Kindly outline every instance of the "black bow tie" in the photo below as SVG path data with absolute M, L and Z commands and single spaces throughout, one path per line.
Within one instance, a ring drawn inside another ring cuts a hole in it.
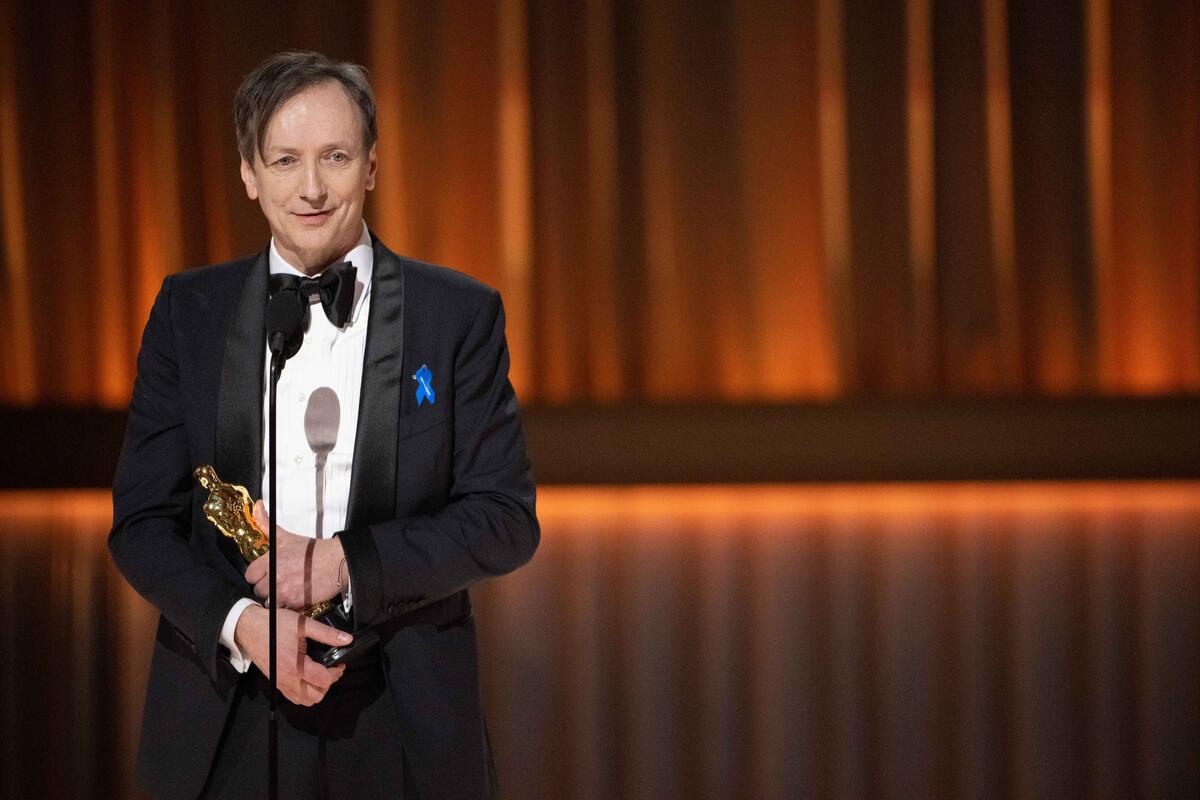
M 326 268 L 317 278 L 302 278 L 296 275 L 277 273 L 270 275 L 270 288 L 272 296 L 281 291 L 295 291 L 304 300 L 306 307 L 310 297 L 318 296 L 327 317 L 334 326 L 340 328 L 344 326 L 349 318 L 354 296 L 356 269 L 350 262 L 342 262 Z

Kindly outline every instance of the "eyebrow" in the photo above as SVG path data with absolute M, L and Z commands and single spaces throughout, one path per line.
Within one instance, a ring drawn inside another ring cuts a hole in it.
M 282 155 L 293 154 L 298 154 L 301 152 L 300 148 L 277 145 L 271 145 L 263 147 L 263 155 L 269 155 L 278 154 Z M 354 150 L 354 144 L 350 142 L 340 141 L 324 144 L 317 149 L 321 151 L 333 150 L 337 149 L 350 151 Z

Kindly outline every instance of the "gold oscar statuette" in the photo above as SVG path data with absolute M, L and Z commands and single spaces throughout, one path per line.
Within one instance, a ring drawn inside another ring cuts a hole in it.
M 252 503 L 247 489 L 243 486 L 224 482 L 220 479 L 212 466 L 202 465 L 194 470 L 194 476 L 210 494 L 203 508 L 206 518 L 225 536 L 233 540 L 247 564 L 266 554 L 269 548 L 269 538 L 253 518 Z M 314 619 L 320 618 L 334 606 L 333 600 L 327 600 L 307 608 L 304 613 Z

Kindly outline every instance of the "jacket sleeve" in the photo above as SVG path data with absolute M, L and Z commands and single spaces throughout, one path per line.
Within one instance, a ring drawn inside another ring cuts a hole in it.
M 180 393 L 180 372 L 170 318 L 171 281 L 168 276 L 160 290 L 143 333 L 124 441 L 113 484 L 114 521 L 107 541 L 114 563 L 132 587 L 156 607 L 182 635 L 213 677 L 217 674 L 219 630 L 232 604 L 249 593 L 229 581 L 190 546 L 192 475 Z
M 451 486 L 448 504 L 434 514 L 403 518 L 343 531 L 341 536 L 354 593 L 355 616 L 362 624 L 375 624 L 454 594 L 483 578 L 505 574 L 528 562 L 537 547 L 540 533 L 535 510 L 535 485 L 525 446 L 517 398 L 508 379 L 509 357 L 504 334 L 504 316 L 499 294 L 490 291 L 455 358 L 454 443 Z

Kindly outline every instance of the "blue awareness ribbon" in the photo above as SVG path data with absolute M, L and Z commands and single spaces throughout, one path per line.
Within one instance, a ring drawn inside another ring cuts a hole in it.
M 412 377 L 419 383 L 416 392 L 416 399 L 420 408 L 427 399 L 431 405 L 435 403 L 436 397 L 432 384 L 432 374 L 427 365 L 423 364 Z

